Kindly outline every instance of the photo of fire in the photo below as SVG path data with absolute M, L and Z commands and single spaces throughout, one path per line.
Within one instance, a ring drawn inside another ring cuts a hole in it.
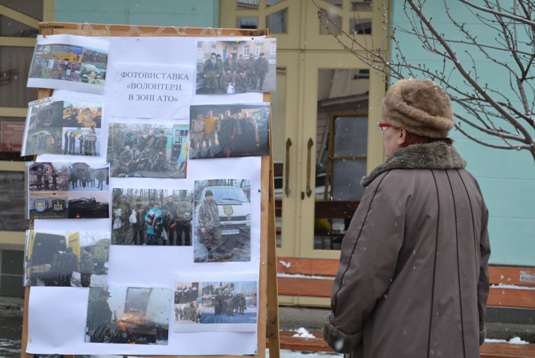
M 172 296 L 171 289 L 164 288 L 129 287 L 110 286 L 103 288 L 90 288 L 88 304 L 85 341 L 95 343 L 137 344 L 158 345 L 168 345 L 169 311 L 171 307 L 171 300 Z

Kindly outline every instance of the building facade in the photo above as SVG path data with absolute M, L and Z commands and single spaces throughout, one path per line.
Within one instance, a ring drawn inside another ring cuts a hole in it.
M 281 256 L 338 258 L 341 239 L 349 219 L 341 217 L 320 217 L 329 202 L 353 203 L 359 200 L 363 191 L 359 183 L 361 178 L 384 160 L 382 135 L 375 127 L 380 118 L 380 105 L 387 87 L 383 79 L 339 44 L 334 36 L 342 30 L 356 36 L 360 42 L 389 54 L 390 46 L 384 31 L 391 31 L 386 24 L 404 23 L 403 3 L 395 2 L 392 9 L 385 7 L 383 0 L 162 0 L 155 3 L 151 0 L 92 1 L 74 0 L 0 0 L 1 35 L 0 40 L 1 70 L 0 122 L 23 124 L 28 102 L 37 98 L 37 90 L 25 87 L 39 21 L 170 26 L 241 28 L 268 28 L 271 36 L 277 38 L 276 61 L 272 69 L 276 71 L 277 89 L 272 95 L 272 115 L 273 158 L 275 163 L 277 215 L 277 254 Z M 490 230 L 493 247 L 492 263 L 511 265 L 535 265 L 535 243 L 533 231 L 535 222 L 535 168 L 527 156 L 485 148 L 453 132 L 458 149 L 469 163 L 469 168 L 480 182 L 491 212 Z M 22 296 L 22 264 L 24 245 L 23 223 L 15 227 L 2 224 L 0 238 L 1 263 L 0 280 L 0 295 Z M 1 153 L 0 169 L 20 194 L 21 183 L 16 183 L 25 165 L 15 151 Z M 418 42 L 406 40 L 408 60 L 421 61 L 423 55 Z M 228 50 L 244 56 L 258 57 L 258 51 L 239 46 Z M 327 300 L 295 299 L 286 302 L 296 304 L 326 304 Z M 2 217 L 11 210 L 11 200 L 1 204 Z M 391 21 L 385 21 L 385 16 L 392 16 Z

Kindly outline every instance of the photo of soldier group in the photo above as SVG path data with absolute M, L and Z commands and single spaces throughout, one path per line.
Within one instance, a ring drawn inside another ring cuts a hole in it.
M 228 281 L 206 282 L 176 282 L 175 278 L 174 311 L 174 315 L 175 331 L 184 332 L 193 324 L 207 325 L 214 324 L 243 324 L 245 323 L 256 324 L 257 320 L 257 281 Z
M 112 193 L 113 198 L 112 219 L 112 245 L 144 245 L 191 246 L 191 236 L 192 206 L 193 194 L 191 190 L 143 189 L 136 189 L 114 188 Z
M 64 44 L 53 44 L 49 45 L 37 45 L 35 48 L 29 73 L 29 78 L 34 78 L 64 81 L 87 83 L 91 84 L 104 85 L 106 77 L 108 56 L 108 52 L 103 50 L 80 46 Z
M 195 182 L 195 197 L 193 241 L 194 253 L 194 262 L 237 262 L 250 261 L 251 251 L 250 222 L 251 224 L 250 184 L 248 179 L 217 179 L 213 180 L 203 180 Z
M 26 129 L 22 155 L 32 155 L 48 153 L 52 154 L 81 155 L 96 156 L 100 155 L 100 147 L 102 112 L 102 103 L 97 101 L 88 101 L 71 99 L 59 100 L 51 98 L 30 102 L 26 124 Z
M 102 191 L 109 192 L 109 164 L 105 163 L 101 164 L 90 164 L 83 162 L 77 162 L 68 164 L 69 170 L 69 191 Z
M 166 288 L 127 287 L 110 286 L 103 288 L 90 288 L 89 292 L 86 325 L 85 342 L 99 343 L 167 345 L 169 329 L 169 311 L 172 305 L 172 289 Z
M 96 231 L 92 232 L 80 231 L 67 232 L 57 231 L 33 231 L 27 231 L 25 253 L 25 286 L 61 286 L 84 287 L 100 287 L 107 286 L 110 239 L 110 232 Z
M 187 170 L 189 128 L 187 124 L 155 123 L 111 123 L 109 127 L 108 154 L 107 160 L 111 165 L 111 177 L 166 178 L 186 178 Z
M 87 163 L 81 162 L 69 163 L 47 162 L 36 162 L 28 165 L 27 172 L 27 181 L 29 197 L 28 211 L 30 219 L 90 218 L 109 218 L 109 165 L 105 163 Z
M 269 102 L 260 104 L 236 104 L 214 105 L 190 105 L 190 159 L 221 158 L 255 156 L 264 156 L 269 155 L 269 135 L 270 111 Z
M 263 39 L 262 40 L 240 41 L 198 41 L 198 51 L 196 85 L 196 94 L 229 94 L 251 92 L 275 92 L 276 84 L 276 39 Z

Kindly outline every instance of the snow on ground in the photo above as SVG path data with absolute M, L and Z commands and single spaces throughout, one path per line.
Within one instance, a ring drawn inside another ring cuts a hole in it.
M 514 337 L 509 340 L 509 341 L 501 339 L 485 339 L 485 342 L 488 343 L 501 343 L 518 344 L 520 345 L 525 344 L 529 344 L 529 342 L 523 340 L 519 337 Z

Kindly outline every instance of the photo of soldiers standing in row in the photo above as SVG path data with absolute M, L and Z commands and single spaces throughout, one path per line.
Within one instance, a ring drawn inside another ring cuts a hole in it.
M 269 106 L 263 105 L 223 105 L 201 106 L 190 106 L 191 119 L 190 124 L 190 159 L 198 159 L 220 157 L 224 158 L 235 157 L 269 155 L 268 139 L 269 133 Z
M 178 190 L 170 192 L 163 189 L 113 189 L 113 197 L 112 244 L 119 245 L 148 245 L 191 246 L 192 195 L 186 190 Z
M 109 191 L 109 167 L 107 166 L 100 167 L 96 166 L 92 167 L 86 163 L 78 162 L 79 163 L 74 163 L 69 166 L 69 190 L 74 191 Z
M 201 47 L 207 51 L 205 57 L 199 59 L 197 78 L 197 94 L 229 94 L 251 92 L 275 92 L 275 70 L 276 54 L 269 52 L 269 60 L 263 49 L 270 50 L 273 39 L 268 39 L 263 42 L 246 41 L 238 43 L 219 41 L 201 41 Z
M 63 140 L 62 145 L 64 149 L 63 154 L 77 155 L 94 156 L 98 156 L 99 154 L 97 147 L 98 136 L 94 128 L 89 129 L 91 130 L 83 130 L 73 129 L 75 130 L 64 129 Z
M 183 178 L 186 174 L 186 161 L 187 157 L 182 154 L 182 150 L 187 150 L 187 140 L 188 134 L 187 125 L 169 125 L 165 126 L 143 125 L 137 125 L 125 123 L 111 123 L 110 128 L 110 135 L 108 149 L 108 160 L 111 164 L 111 172 L 113 177 L 170 177 Z

